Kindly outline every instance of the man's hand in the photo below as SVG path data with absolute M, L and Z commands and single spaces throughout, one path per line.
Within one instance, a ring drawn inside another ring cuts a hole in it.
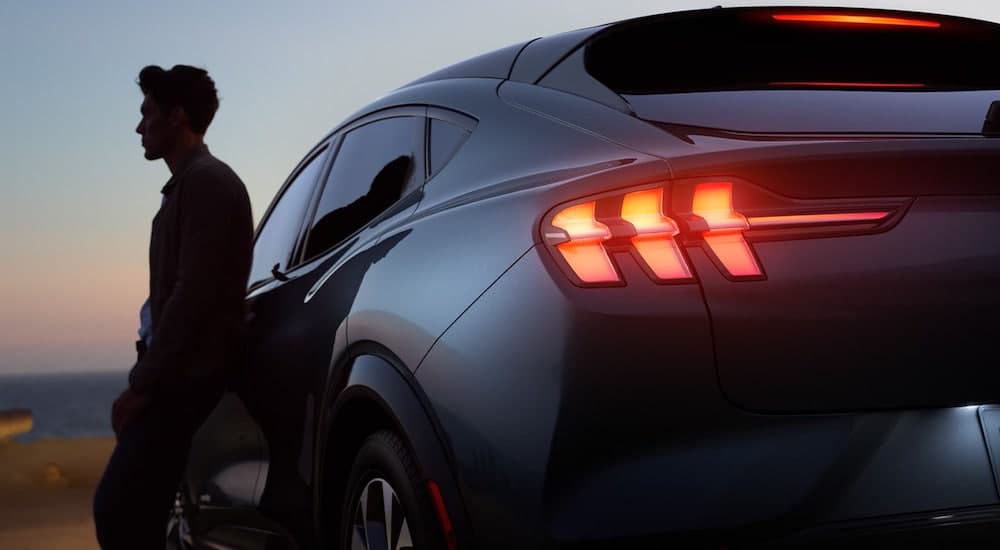
M 131 388 L 127 388 L 115 401 L 112 408 L 112 427 L 115 433 L 116 437 L 120 437 L 130 419 L 145 405 L 147 398 L 144 396 L 135 392 Z

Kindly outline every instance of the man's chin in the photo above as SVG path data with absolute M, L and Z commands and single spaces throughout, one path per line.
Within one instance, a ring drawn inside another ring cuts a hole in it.
M 144 152 L 144 157 L 148 160 L 159 160 L 163 156 L 158 152 L 147 149 Z

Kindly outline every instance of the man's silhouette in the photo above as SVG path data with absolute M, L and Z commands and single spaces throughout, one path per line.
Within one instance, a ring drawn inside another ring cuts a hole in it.
M 138 83 L 144 95 L 137 132 L 141 135 L 146 160 L 164 160 L 172 176 L 163 188 L 161 208 L 153 219 L 150 243 L 150 294 L 140 313 L 139 357 L 129 376 L 129 386 L 114 403 L 111 421 L 118 440 L 94 497 L 94 516 L 98 541 L 105 550 L 163 548 L 167 520 L 184 468 L 193 434 L 218 402 L 229 366 L 238 356 L 243 318 L 243 305 L 252 252 L 252 219 L 248 194 L 240 178 L 225 164 L 211 155 L 202 139 L 218 107 L 217 89 L 205 70 L 179 64 L 168 70 L 149 65 L 140 71 Z

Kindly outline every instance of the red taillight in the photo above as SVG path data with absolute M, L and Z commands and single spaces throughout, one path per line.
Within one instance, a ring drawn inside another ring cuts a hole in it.
M 651 278 L 658 283 L 683 283 L 696 280 L 683 247 L 700 247 L 713 258 L 725 276 L 733 280 L 760 280 L 766 277 L 750 241 L 811 237 L 815 235 L 860 234 L 883 227 L 892 214 L 907 203 L 905 199 L 881 199 L 859 203 L 875 208 L 858 210 L 859 201 L 820 202 L 794 201 L 773 195 L 760 200 L 760 191 L 745 182 L 740 184 L 742 203 L 755 205 L 749 212 L 736 207 L 733 181 L 704 179 L 677 183 L 673 189 L 672 208 L 666 213 L 664 186 L 607 194 L 557 209 L 543 226 L 543 237 L 566 271 L 578 286 L 620 286 L 626 283 L 611 256 L 622 253 L 635 259 Z
M 756 228 L 798 226 L 867 222 L 877 222 L 887 217 L 891 212 L 860 212 L 858 213 L 816 214 L 802 215 L 766 216 L 751 217 L 747 218 L 750 228 Z
M 556 245 L 563 258 L 580 280 L 586 283 L 600 283 L 619 282 L 620 279 L 603 242 L 611 238 L 611 232 L 606 225 L 596 220 L 595 213 L 596 202 L 592 201 L 565 208 L 552 219 L 551 225 L 564 231 L 567 240 Z
M 692 208 L 693 214 L 703 219 L 709 229 L 703 233 L 705 243 L 729 274 L 735 277 L 758 277 L 763 273 L 749 245 L 743 235 L 743 231 L 749 229 L 750 225 L 744 216 L 734 211 L 732 200 L 732 183 L 728 182 L 699 183 L 695 189 Z
M 662 209 L 663 199 L 663 188 L 656 188 L 627 194 L 623 199 L 621 218 L 632 224 L 638 234 L 631 239 L 631 244 L 659 280 L 669 280 L 690 279 L 692 276 L 679 246 L 673 238 L 681 232 L 674 220 L 663 215 Z
M 934 21 L 906 18 L 852 14 L 830 13 L 787 13 L 772 15 L 773 20 L 787 22 L 821 23 L 859 25 L 903 26 L 914 27 L 939 28 L 941 23 Z

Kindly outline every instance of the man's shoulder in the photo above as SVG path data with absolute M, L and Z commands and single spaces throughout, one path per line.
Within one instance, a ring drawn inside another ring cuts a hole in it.
M 242 185 L 242 181 L 233 169 L 227 164 L 213 155 L 206 153 L 194 161 L 185 174 L 185 179 L 227 181 Z
M 248 208 L 249 202 L 248 190 L 243 182 L 231 167 L 226 163 L 211 155 L 206 154 L 195 160 L 185 173 L 181 195 L 185 197 L 181 199 L 181 203 L 211 203 L 217 208 L 225 204 Z

